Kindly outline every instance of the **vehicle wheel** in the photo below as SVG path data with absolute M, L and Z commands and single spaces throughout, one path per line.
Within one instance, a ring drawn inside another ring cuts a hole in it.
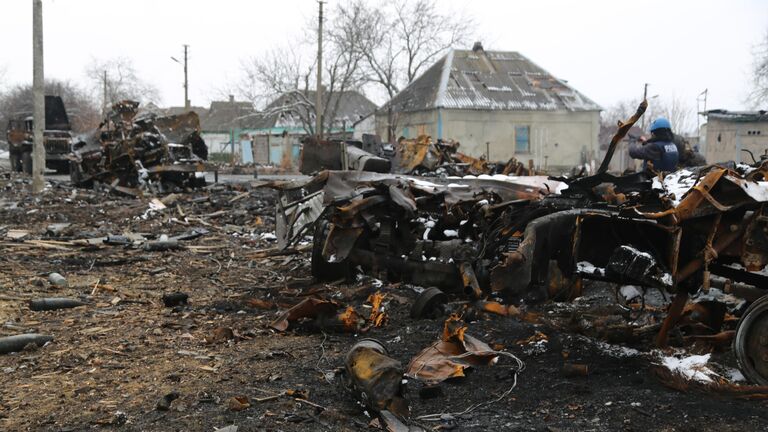
M 743 315 L 738 324 L 733 344 L 734 353 L 741 371 L 749 381 L 761 385 L 768 385 L 768 294 L 753 302 Z
M 32 156 L 31 152 L 24 152 L 22 155 L 22 162 L 23 172 L 31 176 L 33 168 L 32 157 Z

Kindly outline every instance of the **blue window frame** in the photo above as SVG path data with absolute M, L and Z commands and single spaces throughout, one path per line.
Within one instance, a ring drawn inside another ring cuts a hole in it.
M 529 138 L 530 126 L 515 126 L 515 153 L 530 153 L 530 142 Z

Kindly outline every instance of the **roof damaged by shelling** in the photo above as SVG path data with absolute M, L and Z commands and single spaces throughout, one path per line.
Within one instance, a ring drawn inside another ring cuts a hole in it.
M 602 107 L 517 52 L 485 51 L 477 43 L 473 50 L 451 50 L 386 104 L 385 109 L 390 103 L 395 111 L 405 112 L 426 110 L 438 108 L 451 109 L 549 111 L 599 111 Z

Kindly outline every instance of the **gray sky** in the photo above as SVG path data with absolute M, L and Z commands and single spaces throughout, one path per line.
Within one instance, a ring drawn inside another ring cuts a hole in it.
M 643 83 L 651 83 L 650 95 L 675 96 L 695 106 L 696 94 L 709 88 L 708 108 L 743 109 L 749 89 L 753 49 L 768 30 L 768 2 L 763 0 L 697 1 L 585 1 L 527 0 L 523 1 L 439 0 L 439 5 L 452 14 L 469 13 L 478 24 L 478 34 L 487 50 L 517 50 L 605 107 L 623 99 L 641 96 Z M 140 75 L 160 88 L 163 105 L 183 105 L 182 68 L 168 57 L 181 55 L 181 44 L 190 43 L 190 98 L 195 105 L 207 105 L 219 90 L 238 77 L 239 60 L 301 38 L 306 23 L 316 15 L 317 3 L 313 0 L 252 1 L 242 0 L 192 1 L 168 0 L 44 0 L 45 62 L 46 76 L 85 83 L 84 70 L 91 58 L 131 57 Z M 3 0 L 0 4 L 0 70 L 6 70 L 3 86 L 32 81 L 31 30 L 32 1 L 28 0 Z M 329 8 L 338 0 L 328 0 Z

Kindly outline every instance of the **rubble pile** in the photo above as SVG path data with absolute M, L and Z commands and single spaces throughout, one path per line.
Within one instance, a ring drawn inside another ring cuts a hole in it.
M 766 398 L 764 348 L 767 241 L 768 162 L 691 168 L 669 174 L 647 172 L 615 178 L 600 168 L 595 175 L 558 179 L 535 174 L 516 163 L 494 166 L 462 156 L 454 143 L 413 142 L 371 153 L 376 143 L 362 143 L 361 153 L 328 143 L 342 153 L 341 170 L 323 170 L 314 177 L 183 188 L 168 173 L 191 175 L 196 150 L 182 119 L 141 119 L 134 116 L 135 104 L 116 105 L 112 120 L 102 126 L 93 159 L 83 146 L 79 161 L 92 182 L 108 185 L 88 190 L 51 180 L 39 196 L 28 193 L 29 177 L 0 171 L 0 317 L 0 370 L 6 385 L 0 388 L 0 426 L 4 430 L 72 430 L 103 427 L 120 430 L 399 430 L 632 430 L 643 429 L 760 430 L 767 423 L 761 405 L 753 400 Z
M 196 187 L 205 184 L 204 173 L 206 169 L 204 162 L 207 157 L 207 148 L 200 135 L 200 124 L 198 116 L 194 112 L 166 117 L 157 117 L 151 114 L 138 115 L 138 102 L 126 100 L 114 104 L 112 110 L 98 128 L 80 139 L 74 144 L 70 172 L 72 183 L 79 186 L 91 187 L 96 183 L 108 184 L 113 190 L 136 197 L 143 190 L 154 193 L 169 192 L 185 187 Z

